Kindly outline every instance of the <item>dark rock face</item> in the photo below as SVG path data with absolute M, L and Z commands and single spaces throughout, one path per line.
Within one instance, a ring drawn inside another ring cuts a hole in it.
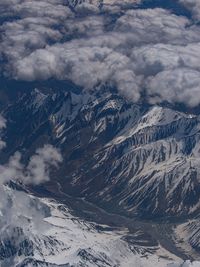
M 37 86 L 38 89 L 23 91 L 17 99 L 3 110 L 4 116 L 8 118 L 7 129 L 5 133 L 7 146 L 4 152 L 4 159 L 17 150 L 23 151 L 24 161 L 32 154 L 37 147 L 48 142 L 53 144 L 60 148 L 64 157 L 64 161 L 57 172 L 52 171 L 52 182 L 56 180 L 62 185 L 62 190 L 76 196 L 81 196 L 98 203 L 106 208 L 127 214 L 131 216 L 137 215 L 145 217 L 176 216 L 182 216 L 195 213 L 199 210 L 199 198 L 200 194 L 199 177 L 199 128 L 199 116 L 178 112 L 168 107 L 157 106 L 151 107 L 143 104 L 133 104 L 117 94 L 114 89 L 109 89 L 105 87 L 99 89 L 94 92 L 84 92 L 80 90 L 69 90 L 70 84 L 61 88 L 48 89 L 43 86 Z
M 0 245 L 0 259 L 1 261 L 5 261 L 7 259 L 9 260 L 16 256 L 16 255 L 20 257 L 22 255 L 24 255 L 28 257 L 31 256 L 33 256 L 33 242 L 24 234 L 22 229 L 18 227 L 14 227 L 14 228 L 7 229 L 4 234 L 4 236 L 1 236 Z
M 58 265 L 44 262 L 36 260 L 29 258 L 26 259 L 21 263 L 16 266 L 17 267 L 26 267 L 30 266 L 35 267 L 69 267 L 71 266 L 67 264 L 63 265 Z

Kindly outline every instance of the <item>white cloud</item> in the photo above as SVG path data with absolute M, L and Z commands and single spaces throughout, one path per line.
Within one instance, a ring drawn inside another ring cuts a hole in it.
M 32 156 L 25 171 L 25 175 L 22 176 L 23 180 L 23 182 L 33 184 L 39 184 L 43 182 L 45 182 L 49 180 L 49 171 L 50 167 L 58 167 L 58 163 L 62 162 L 62 157 L 59 151 L 56 149 L 51 145 L 46 145 L 42 148 L 37 149 L 35 155 Z
M 162 73 L 166 71 L 171 75 L 175 72 L 180 73 L 186 67 L 190 73 L 194 71 L 196 76 L 199 72 L 200 54 L 199 44 L 200 40 L 200 26 L 194 24 L 186 17 L 178 16 L 160 8 L 143 10 L 137 9 L 119 12 L 117 21 L 113 21 L 112 16 L 106 9 L 103 15 L 98 13 L 96 9 L 91 11 L 87 4 L 80 4 L 77 10 L 80 14 L 74 13 L 65 6 L 64 1 L 44 0 L 26 1 L 20 0 L 17 6 L 6 3 L 8 12 L 15 14 L 19 19 L 4 23 L 1 27 L 3 33 L 1 52 L 8 60 L 4 68 L 4 74 L 18 79 L 30 81 L 37 80 L 45 80 L 51 78 L 62 80 L 70 80 L 86 89 L 91 89 L 100 84 L 106 84 L 117 87 L 120 93 L 128 97 L 133 101 L 138 101 L 144 89 L 147 90 L 147 95 L 151 95 L 151 102 L 161 102 L 166 100 L 171 102 L 182 101 L 186 104 L 193 106 L 198 103 L 199 98 L 192 100 L 194 91 L 199 89 L 188 82 L 180 91 L 172 76 L 171 87 L 178 91 L 174 93 L 172 97 L 168 96 L 171 90 L 164 93 L 163 90 L 168 90 L 168 86 L 163 86 L 161 94 L 153 99 L 152 92 L 159 89 L 145 86 L 151 79 L 151 85 L 157 85 L 156 81 L 159 77 L 166 78 L 165 84 L 169 79 Z M 116 5 L 116 0 L 112 3 L 104 3 L 104 7 Z M 82 13 L 85 5 L 87 5 L 87 12 Z M 181 75 L 186 75 L 185 70 Z M 184 96 L 189 96 L 190 101 Z M 186 86 L 194 86 L 190 88 Z
M 150 96 L 149 97 L 150 101 L 153 103 L 159 102 L 163 99 L 171 103 L 175 101 L 181 103 L 187 103 L 189 106 L 194 107 L 200 103 L 200 72 L 195 70 L 184 68 L 183 69 L 179 68 L 180 69 L 162 71 L 155 76 L 149 79 L 147 83 L 148 92 Z
M 0 152 L 6 145 L 6 143 L 2 140 L 1 135 L 2 131 L 6 126 L 6 122 L 5 118 L 0 115 Z
M 200 20 L 200 4 L 199 0 L 179 0 L 180 2 L 181 3 L 192 12 L 193 17 L 198 20 Z
M 57 149 L 50 145 L 45 145 L 44 147 L 36 150 L 35 154 L 31 157 L 27 166 L 21 163 L 21 157 L 22 157 L 21 153 L 17 152 L 10 158 L 8 163 L 4 165 L 0 165 L 0 172 L 1 184 L 5 184 L 7 182 L 11 180 L 19 180 L 26 184 L 39 184 L 45 182 L 49 180 L 49 171 L 51 167 L 57 167 L 58 163 L 62 161 L 61 155 Z
M 135 64 L 135 72 L 140 73 L 146 76 L 154 75 L 163 70 L 165 70 L 186 67 L 192 69 L 200 70 L 200 66 L 199 64 L 200 60 L 200 56 L 199 51 L 200 43 L 192 43 L 185 46 L 166 44 L 162 44 L 148 45 L 140 47 L 134 50 L 131 55 L 132 60 Z
M 8 163 L 0 166 L 0 225 L 1 243 L 5 239 L 12 237 L 13 233 L 12 231 L 13 227 L 19 227 L 28 235 L 31 226 L 31 232 L 41 233 L 46 227 L 46 223 L 41 221 L 46 215 L 47 217 L 49 211 L 40 201 L 36 201 L 32 198 L 23 192 L 10 189 L 6 184 L 10 181 L 19 180 L 25 184 L 30 184 L 37 185 L 49 180 L 49 173 L 51 167 L 57 168 L 59 163 L 62 161 L 62 157 L 59 151 L 51 145 L 44 145 L 44 147 L 37 149 L 34 155 L 29 160 L 28 164 L 22 164 L 21 160 L 22 156 L 21 153 L 17 152 L 9 159 Z M 0 115 L 0 131 L 6 127 L 6 120 Z M 20 242 L 20 238 L 24 238 L 21 233 L 13 242 Z M 0 144 L 3 142 L 0 138 Z
M 60 151 L 51 145 L 46 143 L 42 148 L 38 148 L 33 156 L 31 157 L 26 165 L 22 163 L 21 159 L 22 157 L 21 153 L 17 151 L 14 155 L 9 158 L 8 163 L 0 166 L 0 187 L 8 182 L 12 180 L 19 180 L 25 184 L 38 184 L 43 183 L 49 180 L 49 173 L 51 167 L 57 168 L 59 163 L 62 162 L 62 157 Z M 6 119 L 0 115 L 0 135 L 2 130 L 6 127 Z M 0 137 L 0 148 L 3 148 L 6 144 Z
M 121 33 L 130 33 L 130 38 L 134 45 L 158 43 L 185 44 L 199 40 L 199 36 L 196 35 L 200 30 L 199 28 L 194 26 L 190 26 L 191 22 L 185 17 L 175 15 L 166 10 L 158 8 L 153 9 L 139 9 L 127 11 L 125 14 L 118 19 L 115 26 L 115 30 Z

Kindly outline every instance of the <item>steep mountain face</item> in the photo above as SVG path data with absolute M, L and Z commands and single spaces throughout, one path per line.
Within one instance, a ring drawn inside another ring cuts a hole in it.
M 82 192 L 100 201 L 106 202 L 115 206 L 117 203 L 120 210 L 125 211 L 131 215 L 138 213 L 143 216 L 156 215 L 185 215 L 190 214 L 198 210 L 199 206 L 199 183 L 198 179 L 199 175 L 199 125 L 197 116 L 189 116 L 175 112 L 171 110 L 160 107 L 154 107 L 140 117 L 138 121 L 133 123 L 130 127 L 124 129 L 111 141 L 106 146 L 96 153 L 89 163 L 87 168 L 92 171 L 91 175 L 87 171 L 83 178 L 78 170 L 73 177 L 74 185 L 83 185 L 87 176 L 89 182 Z M 102 180 L 105 182 L 95 191 L 90 189 L 95 180 Z
M 33 0 L 0 0 L 0 196 L 0 267 L 168 267 L 200 267 L 200 89 L 200 52 L 200 6 L 198 0 Z
M 133 216 L 138 215 L 144 217 L 177 216 L 192 215 L 199 211 L 199 197 L 200 193 L 199 178 L 199 116 L 179 112 L 173 109 L 162 106 L 148 106 L 143 103 L 139 104 L 132 104 L 119 95 L 115 94 L 115 90 L 104 87 L 100 88 L 94 92 L 80 91 L 71 92 L 63 89 L 47 89 L 39 87 L 21 94 L 16 102 L 3 111 L 5 116 L 8 120 L 5 136 L 8 148 L 3 152 L 5 158 L 17 150 L 23 150 L 24 162 L 35 148 L 45 142 L 49 142 L 61 148 L 64 158 L 64 162 L 57 173 L 52 174 L 52 180 L 48 187 L 55 191 L 55 178 L 62 186 L 62 191 L 72 195 L 81 196 L 106 208 Z
M 120 266 L 124 267 L 133 266 L 149 267 L 154 266 L 162 267 L 167 265 L 167 263 L 181 260 L 168 252 L 158 244 L 150 245 L 147 238 L 138 231 L 132 235 L 132 240 L 140 240 L 140 242 L 135 242 L 131 243 L 128 239 L 129 234 L 127 228 L 113 228 L 109 226 L 93 223 L 73 215 L 74 211 L 69 209 L 67 205 L 59 204 L 56 200 L 34 197 L 27 192 L 18 191 L 6 187 L 11 201 L 15 201 L 17 195 L 21 197 L 18 198 L 19 204 L 24 198 L 28 206 L 28 210 L 23 210 L 18 209 L 12 212 L 12 217 L 16 217 L 16 221 L 8 220 L 1 230 L 0 243 L 0 266 L 25 267 L 44 267 L 42 266 L 51 267 L 106 267 L 111 266 L 113 267 Z
M 196 218 L 191 219 L 184 223 L 179 225 L 174 229 L 175 235 L 179 241 L 181 241 L 180 243 L 188 249 L 188 244 L 199 252 L 200 248 L 200 223 L 199 216 L 195 217 Z

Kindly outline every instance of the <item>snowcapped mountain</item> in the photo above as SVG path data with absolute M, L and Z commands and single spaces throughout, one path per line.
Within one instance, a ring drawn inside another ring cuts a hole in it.
M 199 115 L 178 111 L 174 108 L 165 105 L 155 106 L 150 106 L 143 103 L 133 104 L 117 94 L 114 89 L 103 87 L 94 92 L 82 91 L 76 88 L 68 90 L 71 84 L 58 89 L 34 84 L 34 88 L 21 92 L 14 101 L 10 101 L 9 107 L 1 109 L 7 121 L 7 125 L 2 134 L 2 139 L 6 141 L 7 146 L 1 153 L 6 161 L 15 151 L 21 151 L 23 156 L 23 162 L 27 161 L 37 148 L 46 143 L 50 143 L 60 148 L 64 159 L 58 170 L 54 170 L 51 174 L 51 180 L 42 187 L 34 188 L 33 193 L 57 199 L 58 203 L 43 199 L 36 199 L 46 207 L 44 216 L 45 228 L 52 228 L 44 235 L 31 230 L 31 235 L 27 230 L 35 227 L 27 227 L 21 230 L 20 223 L 9 230 L 8 235 L 2 235 L 8 240 L 18 240 L 14 247 L 2 240 L 1 247 L 2 255 L 6 256 L 8 261 L 18 258 L 17 265 L 22 266 L 45 266 L 47 261 L 50 267 L 56 264 L 62 266 L 128 266 L 129 262 L 139 258 L 134 255 L 138 253 L 140 258 L 143 253 L 151 258 L 151 262 L 158 261 L 162 267 L 173 261 L 180 261 L 172 253 L 183 259 L 200 259 L 195 250 L 199 250 L 199 229 L 198 225 L 199 201 Z M 133 217 L 133 221 L 118 217 L 110 219 L 109 214 L 105 214 L 78 201 L 76 197 L 82 197 L 86 201 L 97 204 L 109 212 Z M 123 250 L 122 255 L 126 255 L 128 262 L 124 263 L 124 258 L 119 255 L 115 255 L 113 251 L 119 250 L 119 245 Z M 150 218 L 149 223 L 137 222 L 138 218 Z M 157 260 L 167 256 L 167 262 Z M 104 221 L 110 226 L 101 226 Z M 160 225 L 155 219 L 162 219 Z M 141 264 L 148 266 L 142 259 Z M 104 242 L 109 239 L 111 243 Z M 128 232 L 122 227 L 127 227 Z M 20 240 L 15 236 L 20 235 Z M 167 218 L 167 224 L 163 223 Z M 71 222 L 77 222 L 76 226 Z M 103 240 L 99 244 L 97 240 Z M 61 255 L 65 255 L 63 261 Z M 189 217 L 193 220 L 188 222 Z
M 142 267 L 179 267 L 182 260 L 168 251 L 159 244 L 150 244 L 147 236 L 139 231 L 135 231 L 131 236 L 127 227 L 112 227 L 108 225 L 91 222 L 75 215 L 73 210 L 65 204 L 62 204 L 50 198 L 39 198 L 31 194 L 26 189 L 21 192 L 21 186 L 17 186 L 11 187 L 5 186 L 4 189 L 10 201 L 12 212 L 10 219 L 6 221 L 1 229 L 0 246 L 0 266 L 15 267 L 60 267 L 96 267 L 107 267 L 109 266 L 114 267 L 118 266 L 125 267 L 133 266 Z M 181 266 L 188 267 L 199 267 L 198 263 L 191 263 L 188 261 Z M 8 217 L 8 211 L 1 210 L 1 216 Z M 21 209 L 26 201 L 26 209 Z
M 135 216 L 137 214 L 142 217 L 149 217 L 182 216 L 196 214 L 199 210 L 199 147 L 200 129 L 199 116 L 180 112 L 166 106 L 148 106 L 143 104 L 132 104 L 117 94 L 104 88 L 96 92 L 68 92 L 64 90 L 57 91 L 52 89 L 47 94 L 42 88 L 29 92 L 23 93 L 16 102 L 3 111 L 8 121 L 8 125 L 4 135 L 8 144 L 3 156 L 8 155 L 14 150 L 24 149 L 24 160 L 38 144 L 49 142 L 61 148 L 64 158 L 64 163 L 56 174 L 57 179 L 62 186 L 62 191 L 78 196 L 83 196 L 91 201 L 96 202 L 107 209 L 112 209 L 116 212 Z M 15 132 L 15 139 L 11 138 Z
M 200 6 L 197 0 L 32 0 L 0 0 L 0 206 L 0 267 L 159 267 L 200 267 L 200 72 L 199 64 L 200 24 Z
M 139 244 L 132 244 L 126 240 L 129 231 L 125 228 L 115 228 L 105 225 L 99 225 L 80 218 L 73 215 L 73 210 L 71 210 L 65 205 L 59 203 L 51 199 L 34 197 L 26 192 L 5 188 L 15 210 L 12 214 L 17 219 L 14 221 L 10 220 L 1 228 L 0 247 L 0 266 L 24 267 L 33 266 L 44 267 L 42 266 L 54 267 L 61 266 L 63 267 L 74 266 L 95 267 L 120 266 L 124 267 L 133 266 L 155 266 L 162 267 L 173 261 L 181 261 L 177 257 L 167 251 L 160 246 L 151 246 Z M 22 200 L 25 200 L 28 206 L 27 210 L 22 210 L 18 209 Z M 139 233 L 135 232 L 135 239 Z M 18 203 L 14 203 L 17 199 Z
M 151 225 L 145 226 L 139 230 L 145 232 L 147 236 L 152 233 L 149 243 L 157 246 L 160 242 L 166 251 L 170 249 L 181 258 L 187 259 L 190 254 L 191 259 L 199 259 L 191 248 L 198 249 L 197 243 L 199 243 L 198 227 L 187 226 L 183 232 L 188 231 L 190 232 L 182 238 L 187 245 L 176 252 L 177 246 L 181 238 L 180 234 L 176 240 L 173 222 L 180 221 L 176 226 L 182 227 L 183 223 L 187 223 L 188 216 L 195 219 L 195 226 L 198 221 L 195 215 L 199 213 L 199 115 L 178 111 L 173 108 L 165 105 L 157 106 L 150 106 L 143 103 L 132 104 L 124 98 L 115 93 L 115 90 L 102 87 L 94 92 L 90 92 L 72 89 L 68 91 L 70 84 L 63 85 L 63 89 L 47 88 L 38 84 L 34 89 L 22 91 L 14 101 L 10 101 L 8 108 L 2 110 L 7 120 L 7 127 L 4 131 L 2 137 L 7 143 L 6 148 L 1 152 L 2 158 L 6 159 L 16 151 L 22 151 L 24 163 L 31 156 L 35 149 L 45 143 L 50 143 L 61 149 L 64 160 L 59 169 L 51 172 L 51 180 L 42 187 L 36 190 L 40 195 L 58 198 L 60 202 L 69 194 L 73 197 L 81 197 L 113 213 L 139 218 L 150 218 L 154 221 L 158 218 L 172 220 L 172 225 L 162 226 L 155 225 L 156 232 L 152 231 Z M 41 243 L 57 243 L 57 241 L 49 239 L 42 240 L 38 237 L 37 241 L 40 247 Z M 90 206 L 87 213 L 80 213 L 84 217 L 90 217 Z M 92 220 L 102 224 L 96 217 L 92 216 Z M 78 210 L 79 204 L 71 209 Z M 42 255 L 37 260 L 42 261 Z M 156 235 L 156 242 L 152 237 Z M 62 242 L 58 243 L 62 248 Z M 34 259 L 26 259 L 27 262 Z M 67 264 L 63 260 L 62 264 Z
M 136 212 L 145 216 L 152 215 L 180 215 L 191 214 L 199 209 L 199 188 L 198 184 L 199 164 L 199 121 L 198 116 L 185 115 L 162 107 L 152 107 L 135 122 L 122 130 L 98 152 L 94 154 L 94 159 L 89 163 L 92 170 L 91 176 L 95 178 L 99 176 L 104 177 L 104 184 L 95 192 L 96 196 L 92 195 L 100 201 L 108 202 L 109 204 L 114 201 L 118 203 L 118 208 L 131 214 Z M 75 172 L 73 181 L 75 185 L 81 183 L 82 178 L 80 172 Z M 89 185 L 83 192 L 91 194 Z M 110 162 L 108 170 L 107 162 Z

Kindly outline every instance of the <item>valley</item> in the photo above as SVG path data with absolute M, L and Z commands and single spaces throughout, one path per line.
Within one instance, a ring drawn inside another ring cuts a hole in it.
M 0 267 L 200 267 L 200 262 L 200 49 L 200 0 L 22 0 L 0 0 L 0 222 Z
M 149 221 L 139 220 L 136 218 L 129 218 L 121 215 L 108 212 L 101 208 L 87 201 L 83 198 L 74 198 L 74 197 L 62 192 L 59 182 L 58 184 L 53 184 L 47 187 L 47 189 L 38 188 L 34 188 L 33 193 L 35 195 L 42 197 L 46 196 L 47 197 L 56 199 L 59 203 L 62 203 L 69 207 L 73 215 L 82 219 L 86 221 L 100 225 L 107 225 L 107 229 L 108 231 L 128 229 L 127 235 L 122 238 L 127 241 L 129 245 L 141 246 L 147 252 L 156 253 L 157 248 L 160 246 L 170 253 L 175 255 L 179 258 L 185 260 L 191 260 L 191 261 L 200 259 L 198 252 L 193 249 L 189 248 L 189 251 L 187 251 L 187 245 L 185 248 L 184 243 L 180 246 L 180 240 L 176 240 L 174 237 L 174 227 L 175 227 L 186 222 L 185 218 L 184 220 L 179 219 L 176 223 L 173 217 L 171 223 L 169 218 L 156 221 Z M 160 255 L 161 258 L 166 256 Z M 50 189 L 51 191 L 47 190 Z

